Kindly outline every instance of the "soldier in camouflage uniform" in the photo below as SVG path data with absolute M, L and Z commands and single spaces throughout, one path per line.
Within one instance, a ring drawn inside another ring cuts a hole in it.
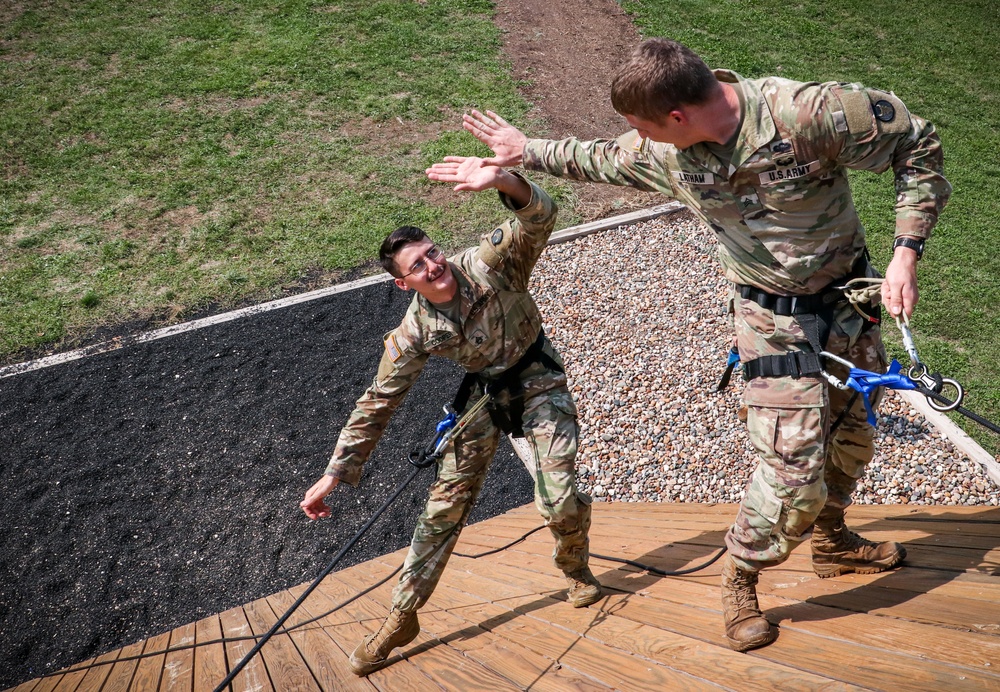
M 379 256 L 399 288 L 417 292 L 399 327 L 384 336 L 385 350 L 373 384 L 360 399 L 343 430 L 324 476 L 308 490 L 301 507 L 312 520 L 331 513 L 323 498 L 341 481 L 356 486 L 364 464 L 392 415 L 432 354 L 451 358 L 480 380 L 472 396 L 479 399 L 482 383 L 499 381 L 506 371 L 517 373 L 518 385 L 501 390 L 492 397 L 497 411 L 482 410 L 447 449 L 438 463 L 438 475 L 416 527 L 407 558 L 393 596 L 392 611 L 376 633 L 366 638 L 351 656 L 351 667 L 360 676 L 381 668 L 392 649 L 410 643 L 419 632 L 416 611 L 427 601 L 439 580 L 484 481 L 501 433 L 491 417 L 505 413 L 514 417 L 534 456 L 535 505 L 555 538 L 554 563 L 568 578 L 570 604 L 582 608 L 601 599 L 601 587 L 588 568 L 590 499 L 575 489 L 575 464 L 578 433 L 577 414 L 560 357 L 542 331 L 541 315 L 528 289 L 529 277 L 554 227 L 557 206 L 542 189 L 518 175 L 482 164 L 482 160 L 451 157 L 427 170 L 430 179 L 457 183 L 455 190 L 498 189 L 502 203 L 518 217 L 484 236 L 481 244 L 447 260 L 422 230 L 407 225 L 388 235 Z
M 862 402 L 829 385 L 819 368 L 843 378 L 847 369 L 814 355 L 824 348 L 866 370 L 884 372 L 886 359 L 877 322 L 878 306 L 867 305 L 868 319 L 852 308 L 833 287 L 854 276 L 879 276 L 868 264 L 864 230 L 853 205 L 846 169 L 895 172 L 896 241 L 880 296 L 893 315 L 910 314 L 917 300 L 916 263 L 951 190 L 942 172 L 941 144 L 932 124 L 910 113 L 894 94 L 851 84 L 798 82 L 776 77 L 750 80 L 726 70 L 711 71 L 693 51 L 665 38 L 644 41 L 614 79 L 611 103 L 634 129 L 615 140 L 530 140 L 494 113 L 465 115 L 464 127 L 495 151 L 491 165 L 517 165 L 565 177 L 663 192 L 685 204 L 715 232 L 723 271 L 734 286 L 729 304 L 744 370 L 754 376 L 745 387 L 749 436 L 760 458 L 736 520 L 725 540 L 729 551 L 723 569 L 723 600 L 726 635 L 733 649 L 742 651 L 770 643 L 777 636 L 759 609 L 755 588 L 759 570 L 783 562 L 795 546 L 811 537 L 813 569 L 822 577 L 883 571 L 901 563 L 906 551 L 897 543 L 872 543 L 846 528 L 843 514 L 873 452 L 873 433 Z

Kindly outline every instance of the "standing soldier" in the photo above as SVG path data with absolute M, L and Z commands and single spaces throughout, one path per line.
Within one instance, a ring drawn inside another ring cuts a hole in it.
M 862 402 L 829 385 L 821 375 L 823 368 L 843 379 L 847 370 L 818 356 L 823 349 L 868 370 L 884 372 L 886 358 L 880 335 L 878 305 L 868 305 L 866 317 L 854 310 L 837 288 L 850 278 L 878 276 L 868 262 L 864 231 L 854 207 L 846 169 L 895 172 L 896 224 L 893 258 L 887 268 L 880 296 L 893 315 L 910 314 L 917 301 L 916 264 L 952 189 L 942 174 L 941 144 L 932 124 L 910 113 L 894 94 L 851 84 L 797 82 L 777 77 L 749 80 L 728 70 L 711 71 L 691 49 L 668 39 L 651 39 L 641 43 L 613 79 L 611 97 L 613 106 L 634 129 L 616 140 L 531 140 L 494 113 L 465 115 L 465 128 L 496 153 L 486 163 L 545 171 L 553 175 L 660 191 L 683 202 L 715 232 L 723 271 L 733 285 L 729 303 L 745 373 L 749 436 L 760 457 L 736 520 L 727 535 L 722 590 L 726 636 L 733 649 L 743 651 L 771 643 L 777 635 L 759 609 L 755 589 L 760 569 L 782 563 L 795 546 L 811 537 L 813 569 L 821 577 L 878 572 L 897 566 L 907 554 L 899 543 L 871 543 L 845 527 L 844 512 L 873 452 L 873 434 Z
M 356 486 L 363 466 L 390 418 L 432 354 L 457 361 L 469 373 L 464 384 L 481 393 L 486 384 L 493 394 L 490 411 L 483 410 L 456 438 L 439 461 L 437 478 L 430 488 L 428 501 L 415 529 L 408 556 L 393 595 L 392 610 L 376 633 L 365 638 L 350 657 L 353 672 L 364 676 L 382 667 L 392 649 L 410 643 L 420 631 L 416 612 L 430 596 L 440 578 L 483 483 L 502 431 L 524 437 L 534 456 L 535 504 L 555 538 L 554 563 L 568 577 L 568 599 L 575 608 L 591 605 L 601 598 L 601 587 L 588 568 L 591 501 L 574 487 L 578 431 L 577 414 L 560 357 L 543 332 L 540 313 L 528 289 L 529 277 L 554 228 L 557 206 L 542 189 L 515 174 L 471 158 L 449 157 L 426 171 L 430 179 L 457 183 L 455 190 L 498 190 L 502 203 L 518 217 L 485 235 L 480 245 L 448 259 L 420 229 L 408 225 L 397 229 L 383 241 L 379 259 L 400 289 L 417 291 L 399 327 L 385 336 L 385 350 L 373 385 L 362 395 L 342 432 L 325 475 L 308 490 L 300 506 L 311 520 L 331 515 L 323 499 L 341 480 Z

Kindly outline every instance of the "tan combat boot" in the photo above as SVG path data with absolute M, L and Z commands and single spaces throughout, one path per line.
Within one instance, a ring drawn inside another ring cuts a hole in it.
M 355 650 L 350 658 L 350 666 L 356 675 L 365 676 L 384 666 L 389 654 L 394 648 L 406 645 L 415 639 L 420 630 L 416 611 L 406 612 L 393 608 L 376 633 L 367 636 Z
M 871 574 L 881 572 L 896 566 L 906 557 L 906 550 L 901 544 L 894 542 L 877 543 L 863 538 L 846 527 L 842 512 L 831 516 L 819 516 L 815 522 L 811 541 L 812 555 L 812 565 L 815 573 L 822 578 L 835 577 L 846 573 Z
M 569 602 L 576 608 L 586 607 L 600 600 L 603 594 L 600 584 L 591 572 L 587 566 L 565 575 L 569 584 L 568 595 Z
M 758 573 L 741 570 L 728 553 L 723 564 L 722 577 L 722 599 L 726 637 L 732 649 L 742 652 L 769 644 L 776 638 L 777 634 L 763 615 L 759 607 L 755 588 L 758 580 Z

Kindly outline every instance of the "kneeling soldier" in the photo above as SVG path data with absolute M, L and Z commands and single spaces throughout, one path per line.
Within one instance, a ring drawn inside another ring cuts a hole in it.
M 481 244 L 448 259 L 420 229 L 406 225 L 393 231 L 381 245 L 380 260 L 399 288 L 417 292 L 399 327 L 385 336 L 385 349 L 376 378 L 357 404 L 342 432 L 325 475 L 308 490 L 300 506 L 312 520 L 331 514 L 323 499 L 341 480 L 356 486 L 363 466 L 394 411 L 432 354 L 456 360 L 468 373 L 463 387 L 466 395 L 480 395 L 486 385 L 493 394 L 491 406 L 472 421 L 438 461 L 438 479 L 430 486 L 428 502 L 417 524 L 388 616 L 376 633 L 365 638 L 350 657 L 353 672 L 364 676 L 382 667 L 393 649 L 410 643 L 419 633 L 417 610 L 427 601 L 440 578 L 481 487 L 497 447 L 501 431 L 524 436 L 534 455 L 535 504 L 555 538 L 554 563 L 568 577 L 568 601 L 577 608 L 590 605 L 601 599 L 601 587 L 588 568 L 588 533 L 590 522 L 590 500 L 575 488 L 575 460 L 578 434 L 577 415 L 560 357 L 542 330 L 540 313 L 528 289 L 529 277 L 553 229 L 557 208 L 545 192 L 520 176 L 471 158 L 449 157 L 426 171 L 430 179 L 457 183 L 455 190 L 498 190 L 501 200 L 518 218 L 485 235 Z

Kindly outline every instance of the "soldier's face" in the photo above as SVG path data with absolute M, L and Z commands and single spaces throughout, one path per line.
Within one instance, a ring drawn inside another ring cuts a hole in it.
M 645 119 L 638 116 L 626 114 L 624 116 L 629 125 L 637 130 L 640 136 L 656 142 L 668 143 L 682 149 L 690 146 L 695 143 L 689 130 L 686 115 L 679 109 L 671 112 L 659 121 Z
M 400 271 L 407 276 L 395 279 L 396 285 L 405 290 L 413 289 L 432 302 L 437 303 L 447 302 L 453 297 L 458 286 L 446 258 L 428 238 L 420 241 L 406 245 L 396 253 L 394 260 Z

